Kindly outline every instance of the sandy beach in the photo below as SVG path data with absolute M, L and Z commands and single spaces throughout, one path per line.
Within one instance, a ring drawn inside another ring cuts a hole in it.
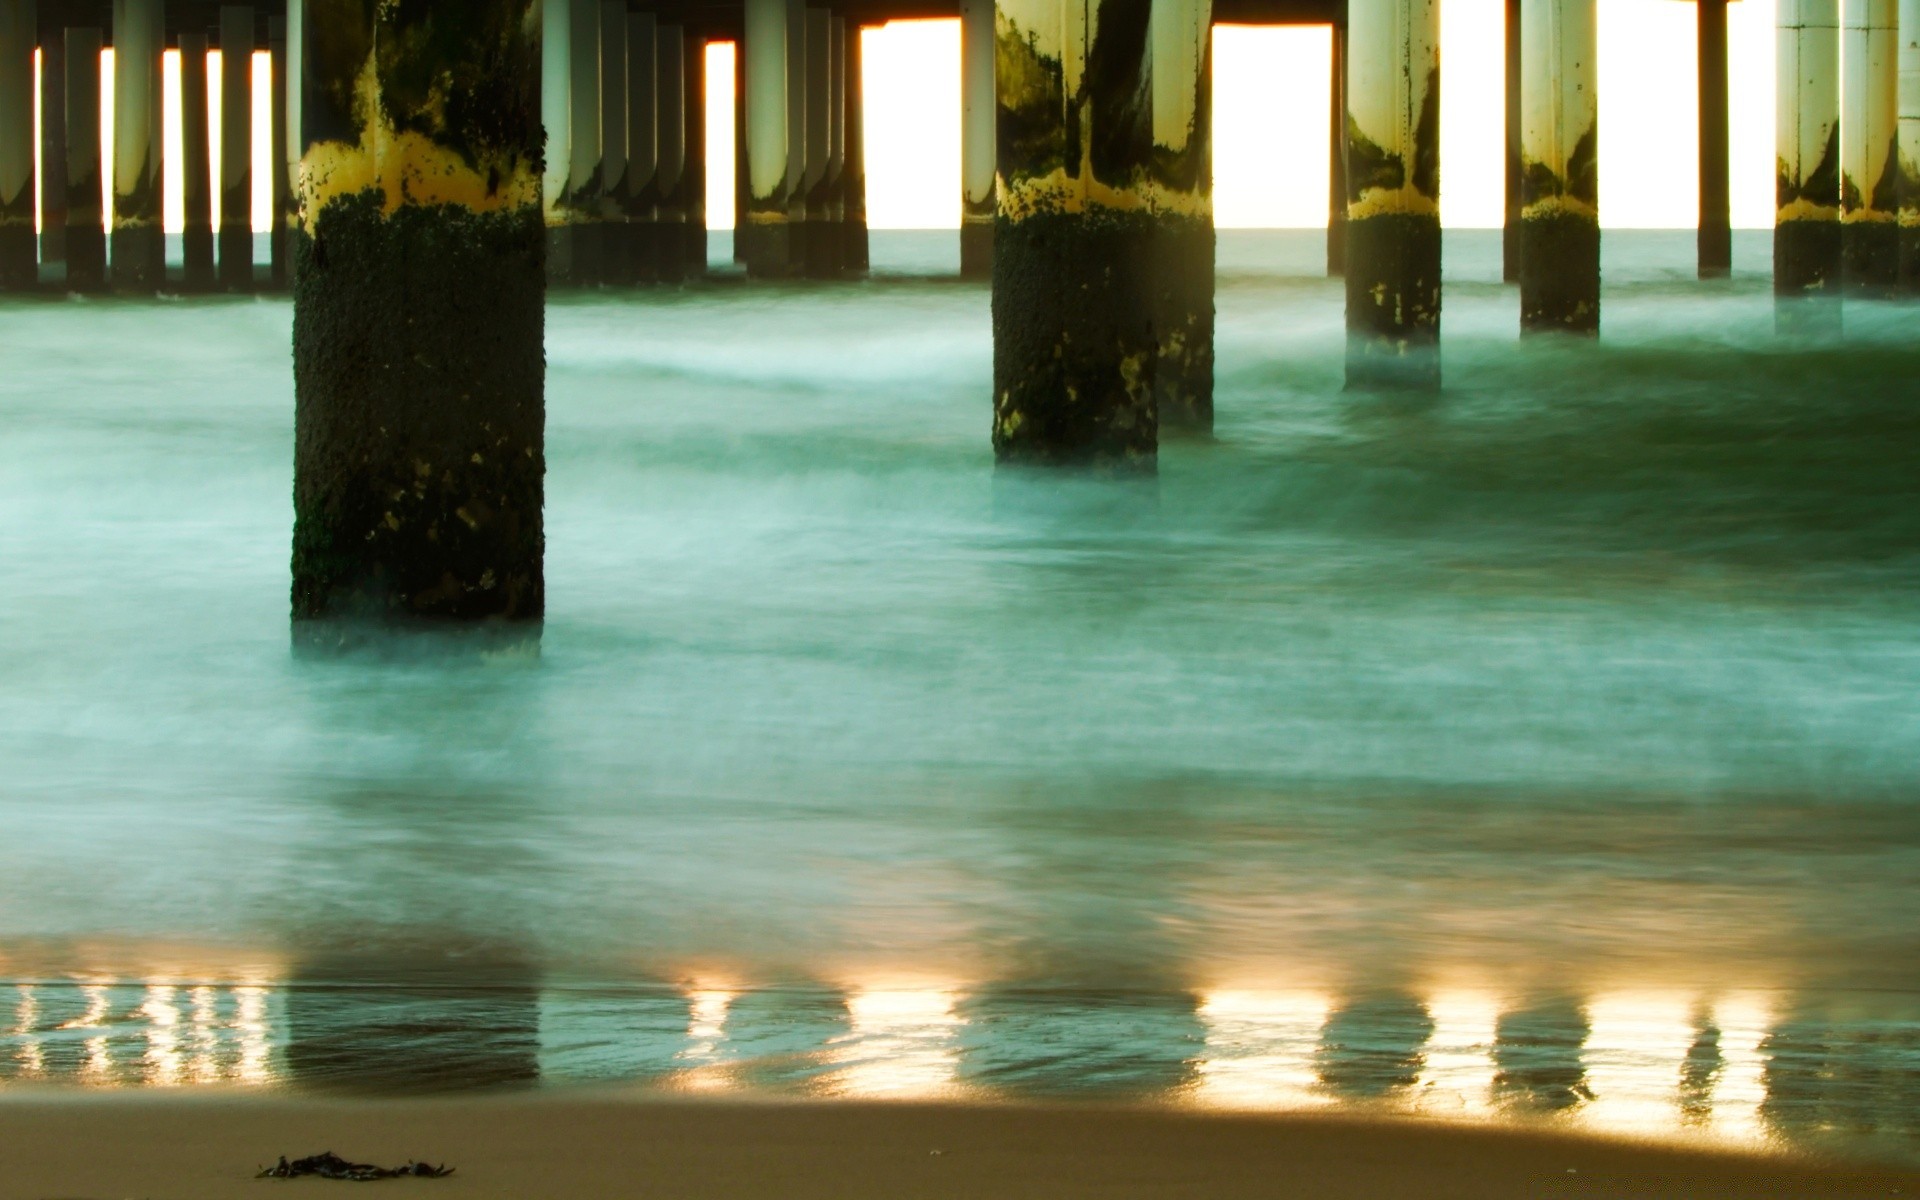
M 894 1200 L 898 1198 L 1257 1197 L 1369 1198 L 1640 1197 L 1879 1197 L 1920 1194 L 1920 1171 L 1593 1141 L 1550 1134 L 1321 1118 L 1241 1118 L 1103 1109 L 729 1102 L 533 1096 L 355 1102 L 265 1097 L 48 1095 L 0 1097 L 0 1197 L 4 1200 L 254 1200 L 287 1189 L 302 1197 L 352 1190 L 355 1185 L 321 1180 L 261 1180 L 255 1172 L 280 1157 L 326 1152 L 391 1166 L 416 1157 L 457 1167 L 450 1178 L 382 1181 L 380 1195 L 460 1198 L 645 1196 L 691 1200 L 755 1197 Z

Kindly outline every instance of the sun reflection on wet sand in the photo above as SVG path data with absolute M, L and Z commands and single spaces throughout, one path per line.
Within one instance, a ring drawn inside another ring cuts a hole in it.
M 1708 1098 L 1708 1128 L 1714 1136 L 1736 1142 L 1756 1143 L 1770 1140 L 1761 1109 L 1767 1097 L 1765 1041 L 1775 1017 L 1765 997 L 1754 995 L 1731 995 L 1718 1000 L 1712 1007 L 1712 1020 L 1718 1032 L 1718 1068 L 1714 1073 Z
M 678 1079 L 679 1085 L 689 1090 L 713 1092 L 729 1090 L 737 1086 L 737 1081 L 727 1066 L 722 1050 L 726 1034 L 726 1021 L 737 991 L 711 985 L 697 985 L 686 993 L 689 1011 L 687 1031 L 687 1045 L 676 1054 L 676 1060 L 687 1068 Z
M 1227 991 L 1208 992 L 1202 999 L 1198 1011 L 1206 1030 L 1206 1056 L 1198 1063 L 1193 1098 L 1207 1106 L 1234 1109 L 1284 1110 L 1322 1106 L 1334 1100 L 1321 1086 L 1316 1059 L 1334 1000 L 1330 995 L 1314 992 Z
M 256 985 L 242 985 L 234 988 L 235 1010 L 234 1027 L 238 1035 L 240 1053 L 235 1072 L 238 1081 L 259 1086 L 273 1081 L 270 1064 L 271 1046 L 271 1032 L 268 1022 L 268 988 Z
M 138 1011 L 147 1019 L 145 1063 L 146 1067 L 144 1083 L 158 1087 L 177 1087 L 182 1081 L 182 1058 L 179 1047 L 178 1028 L 181 1013 L 174 1001 L 175 987 L 153 983 L 146 988 L 146 998 Z
M 38 1040 L 32 1036 L 37 1026 L 39 1007 L 33 985 L 21 984 L 17 988 L 18 997 L 13 1035 L 17 1040 L 15 1057 L 19 1067 L 19 1075 L 23 1078 L 37 1078 L 44 1070 L 44 1059 Z
M 1500 1007 L 1497 996 L 1471 992 L 1440 992 L 1426 1004 L 1434 1026 L 1424 1053 L 1424 1068 L 1416 1086 L 1415 1103 L 1423 1111 L 1442 1116 L 1482 1117 L 1492 1109 L 1492 1093 L 1498 1068 L 1493 1057 Z
M 1581 1054 L 1591 1100 L 1576 1111 L 1582 1123 L 1612 1134 L 1656 1135 L 1673 1133 L 1680 1128 L 1682 1072 L 1697 1033 L 1693 1024 L 1694 1002 L 1685 995 L 1628 993 L 1597 996 L 1586 1005 L 1589 1032 Z
M 847 1064 L 824 1080 L 825 1091 L 850 1097 L 916 1099 L 935 1098 L 953 1091 L 959 1063 L 958 1032 L 964 1023 L 956 1011 L 959 996 L 956 990 L 884 988 L 849 992 L 846 1000 L 851 1028 L 835 1048 L 834 1059 Z

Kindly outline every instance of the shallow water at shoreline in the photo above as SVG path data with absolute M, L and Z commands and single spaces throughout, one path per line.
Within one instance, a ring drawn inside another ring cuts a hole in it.
M 234 1080 L 397 1087 L 538 1079 L 861 1094 L 1074 1094 L 1272 1107 L 1344 1105 L 1555 1117 L 1620 1130 L 1696 1120 L 1720 1136 L 1920 1142 L 1920 599 L 1916 308 L 1850 306 L 1843 340 L 1781 339 L 1752 237 L 1731 282 L 1688 279 L 1689 236 L 1610 234 L 1605 339 L 1518 343 L 1491 235 L 1450 241 L 1445 394 L 1421 405 L 1342 394 L 1340 284 L 1311 277 L 1316 237 L 1223 234 L 1216 438 L 1167 442 L 1150 484 L 995 475 L 988 446 L 987 290 L 931 278 L 951 238 L 875 244 L 903 275 L 868 283 L 556 297 L 549 311 L 549 614 L 536 656 L 425 652 L 330 663 L 291 656 L 285 616 L 291 445 L 288 309 L 280 300 L 0 305 L 0 829 L 0 1083 Z

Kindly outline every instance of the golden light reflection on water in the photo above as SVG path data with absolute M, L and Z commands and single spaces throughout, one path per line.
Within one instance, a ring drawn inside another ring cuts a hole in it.
M 18 985 L 14 1028 L 11 1035 L 16 1039 L 15 1057 L 21 1077 L 29 1079 L 38 1078 L 44 1071 L 44 1058 L 38 1040 L 29 1036 L 38 1024 L 39 1006 L 32 985 Z
M 1492 1096 L 1498 1068 L 1493 1055 L 1501 1007 L 1497 995 L 1471 992 L 1437 992 L 1426 1007 L 1435 1025 L 1424 1052 L 1423 1070 L 1417 1085 L 1417 1102 L 1423 1111 L 1442 1116 L 1483 1117 L 1493 1108 Z
M 1582 1122 L 1596 1129 L 1615 1134 L 1648 1135 L 1670 1133 L 1680 1126 L 1683 1068 L 1696 1038 L 1695 1001 L 1687 995 L 1626 993 L 1596 997 L 1586 1007 L 1589 1032 L 1581 1053 L 1591 1100 L 1577 1111 Z
M 723 1091 L 736 1086 L 736 1080 L 726 1068 L 722 1056 L 728 1013 L 736 994 L 731 990 L 708 986 L 697 986 L 686 993 L 689 1010 L 687 1044 L 675 1057 L 688 1068 L 681 1079 L 681 1086 L 698 1091 Z
M 834 1048 L 834 1059 L 846 1065 L 829 1077 L 826 1090 L 834 1094 L 865 1098 L 932 1099 L 953 1092 L 960 1062 L 958 1035 L 964 1020 L 957 1014 L 958 990 L 885 988 L 851 991 L 846 999 L 850 1030 Z
M 1316 1061 L 1325 1025 L 1335 1006 L 1332 995 L 1316 992 L 1216 991 L 1202 996 L 1198 1012 L 1206 1029 L 1206 1054 L 1198 1063 L 1193 1098 L 1203 1105 L 1232 1109 L 1300 1109 L 1332 1103 L 1333 1097 L 1322 1088 Z
M 146 1081 L 150 1086 L 171 1087 L 181 1084 L 182 1060 L 177 1029 L 180 1019 L 179 1009 L 174 1003 L 175 988 L 154 983 L 146 988 L 146 998 L 139 1011 L 146 1019 Z
M 1762 1047 L 1775 1018 L 1767 998 L 1755 995 L 1734 995 L 1719 999 L 1712 1007 L 1712 1021 L 1718 1032 L 1718 1068 L 1713 1077 L 1706 1104 L 1709 1130 L 1715 1136 L 1736 1142 L 1760 1142 L 1768 1138 L 1761 1111 L 1768 1094 L 1766 1076 L 1767 1059 Z

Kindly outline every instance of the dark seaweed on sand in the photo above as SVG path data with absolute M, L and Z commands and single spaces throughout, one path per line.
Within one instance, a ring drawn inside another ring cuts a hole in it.
M 368 1164 L 348 1162 L 329 1151 L 322 1154 L 296 1159 L 290 1163 L 286 1157 L 280 1157 L 276 1166 L 262 1170 L 258 1178 L 292 1178 L 311 1175 L 323 1178 L 361 1182 L 400 1177 L 440 1178 L 452 1174 L 455 1168 L 411 1161 L 399 1168 L 382 1168 Z

